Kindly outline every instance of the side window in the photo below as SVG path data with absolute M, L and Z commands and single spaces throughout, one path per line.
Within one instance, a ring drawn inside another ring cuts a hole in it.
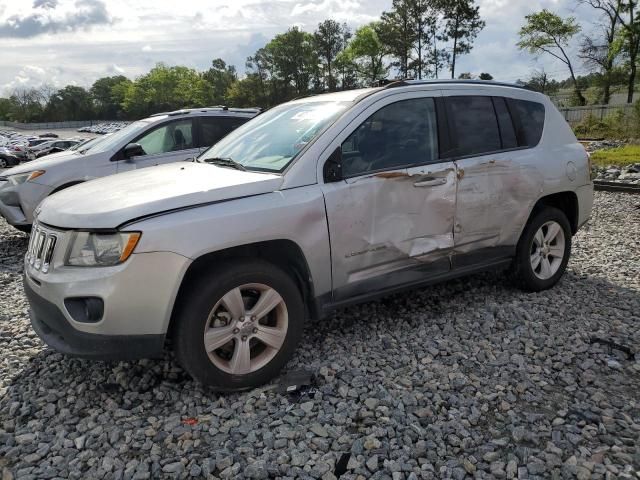
M 345 177 L 352 177 L 369 172 L 402 167 L 425 164 L 438 159 L 438 134 L 434 101 L 431 97 L 400 101 L 386 106 L 377 111 L 361 124 L 342 144 L 343 170 Z
M 233 130 L 237 128 L 248 121 L 248 118 L 234 117 L 200 117 L 201 133 L 199 147 L 209 147 L 213 145 Z
M 519 147 L 512 118 L 507 106 L 505 99 L 501 97 L 493 97 L 494 105 L 498 120 L 503 149 L 511 149 Z
M 534 147 L 538 145 L 541 139 L 544 127 L 545 119 L 545 106 L 536 102 L 521 100 L 510 100 L 509 104 L 512 109 L 512 113 L 518 117 L 518 137 L 520 146 L 530 147 Z
M 453 152 L 454 156 L 464 156 L 477 155 L 501 150 L 500 132 L 496 115 L 491 97 L 485 96 L 463 96 L 459 97 L 450 97 L 446 99 L 453 142 L 456 147 Z
M 173 122 L 169 122 L 145 134 L 134 142 L 141 145 L 147 155 L 151 155 L 194 148 L 193 146 L 192 123 L 192 119 Z

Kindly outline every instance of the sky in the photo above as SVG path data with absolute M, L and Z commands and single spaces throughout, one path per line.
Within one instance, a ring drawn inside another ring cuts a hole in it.
M 187 66 L 201 70 L 208 69 L 212 59 L 220 57 L 243 73 L 246 58 L 268 42 L 273 36 L 295 25 L 311 33 L 319 22 L 328 18 L 347 23 L 353 28 L 377 19 L 383 11 L 390 9 L 392 0 L 0 0 L 0 95 L 6 96 L 17 88 L 46 85 L 59 87 L 70 84 L 88 87 L 99 77 L 121 74 L 133 78 L 145 73 L 158 62 Z M 527 78 L 534 69 L 545 69 L 553 78 L 564 78 L 568 76 L 563 65 L 544 57 L 537 59 L 525 52 L 520 52 L 515 45 L 526 14 L 546 8 L 561 14 L 576 16 L 586 34 L 594 29 L 594 12 L 585 7 L 577 7 L 577 0 L 476 0 L 487 26 L 478 37 L 472 53 L 460 59 L 457 72 L 489 72 L 498 80 L 511 82 Z M 584 66 L 578 65 L 578 73 L 585 73 Z

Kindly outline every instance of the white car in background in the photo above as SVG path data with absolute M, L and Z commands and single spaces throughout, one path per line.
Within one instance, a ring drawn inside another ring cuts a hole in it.
M 191 109 L 160 114 L 135 122 L 95 143 L 87 150 L 70 151 L 58 156 L 48 156 L 4 171 L 0 177 L 0 214 L 12 225 L 22 231 L 30 231 L 35 209 L 45 197 L 69 187 L 93 179 L 127 171 L 167 163 L 192 159 L 236 128 L 260 113 L 260 109 L 236 109 L 224 107 Z

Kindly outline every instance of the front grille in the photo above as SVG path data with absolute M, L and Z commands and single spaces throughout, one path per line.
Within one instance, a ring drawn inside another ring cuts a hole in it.
M 57 241 L 57 237 L 54 233 L 46 231 L 39 226 L 34 226 L 31 236 L 26 256 L 27 263 L 35 269 L 47 273 L 50 268 Z

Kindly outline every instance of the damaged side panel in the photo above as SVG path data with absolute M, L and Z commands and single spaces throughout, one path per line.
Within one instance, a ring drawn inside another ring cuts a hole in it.
M 451 162 L 432 166 L 397 170 L 367 175 L 338 183 L 325 185 L 324 191 L 332 248 L 332 267 L 334 291 L 354 295 L 371 288 L 371 281 L 384 281 L 386 287 L 403 281 L 403 272 L 426 268 L 426 274 L 437 274 L 450 269 L 449 256 L 454 245 L 453 232 L 456 196 L 456 178 L 455 167 Z
M 544 182 L 543 176 L 537 167 L 527 162 L 513 161 L 514 152 L 508 152 L 461 160 L 456 162 L 459 169 L 458 191 L 455 224 L 455 255 L 462 255 L 477 250 L 516 245 L 523 227 L 527 220 L 534 202 L 542 190 Z M 522 152 L 517 153 L 522 157 Z

